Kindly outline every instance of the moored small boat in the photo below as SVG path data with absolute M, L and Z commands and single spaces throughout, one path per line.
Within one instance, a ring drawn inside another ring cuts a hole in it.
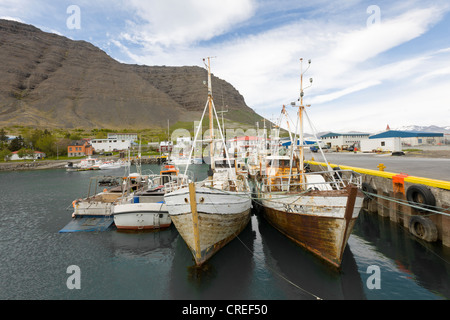
M 152 203 L 154 202 L 148 203 L 130 202 L 132 203 L 121 203 L 114 206 L 113 211 L 115 226 L 120 230 L 139 230 L 168 228 L 171 224 L 171 219 L 165 206 L 164 202 Z
M 116 201 L 113 207 L 114 223 L 119 230 L 142 230 L 168 228 L 171 224 L 171 220 L 168 211 L 164 202 L 164 195 L 167 187 L 173 188 L 180 183 L 182 177 L 176 167 L 172 165 L 165 165 L 161 170 L 159 175 L 150 175 L 148 178 L 148 188 L 138 190 L 126 197 Z

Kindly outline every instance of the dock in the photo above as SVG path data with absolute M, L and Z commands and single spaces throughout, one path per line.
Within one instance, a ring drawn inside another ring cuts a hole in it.
M 384 167 L 381 163 L 378 170 L 374 170 L 328 163 L 333 168 L 338 167 L 342 169 L 351 170 L 360 173 L 363 177 L 363 190 L 365 194 L 364 209 L 371 213 L 375 213 L 381 216 L 386 217 L 402 226 L 419 239 L 429 242 L 442 241 L 443 246 L 450 247 L 450 182 L 442 180 L 421 177 L 400 173 L 385 172 Z M 307 161 L 312 171 L 319 171 L 328 164 L 314 161 Z

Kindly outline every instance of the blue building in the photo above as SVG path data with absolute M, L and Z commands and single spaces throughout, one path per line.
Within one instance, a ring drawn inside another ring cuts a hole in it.
M 444 134 L 442 133 L 421 132 L 417 131 L 405 131 L 389 130 L 384 132 L 370 136 L 369 139 L 379 139 L 400 138 L 403 146 L 408 146 L 431 145 L 438 145 L 444 143 Z

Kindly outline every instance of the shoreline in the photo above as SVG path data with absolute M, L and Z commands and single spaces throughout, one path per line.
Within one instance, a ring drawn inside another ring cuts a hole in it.
M 57 169 L 64 168 L 68 161 L 66 160 L 41 160 L 37 161 L 31 161 L 9 162 L 0 162 L 0 171 L 15 171 L 34 170 L 53 169 Z
M 47 160 L 29 161 L 0 162 L 0 172 L 7 171 L 41 170 L 50 169 L 63 169 L 68 162 L 76 163 L 81 161 L 81 159 L 75 159 L 73 160 Z M 405 152 L 405 155 L 401 156 L 394 156 L 397 158 L 405 157 L 409 158 L 411 157 L 429 159 L 433 158 L 450 159 L 450 148 L 435 148 L 437 149 L 432 149 L 408 152 Z M 159 164 L 160 162 L 157 157 L 143 157 L 141 160 L 143 164 Z M 352 152 L 339 152 L 335 154 L 355 154 Z M 390 154 L 384 154 L 387 156 L 393 156 Z M 361 154 L 361 152 L 359 152 L 354 155 Z M 132 159 L 132 164 L 135 162 Z M 366 154 L 372 154 L 371 152 Z
M 83 159 L 76 159 L 72 160 L 40 160 L 30 161 L 32 160 L 24 161 L 4 162 L 0 162 L 0 172 L 7 171 L 17 171 L 34 170 L 57 169 L 64 169 L 66 164 L 69 162 L 76 163 L 81 161 Z M 158 158 L 151 158 L 147 157 L 141 159 L 142 164 L 159 164 L 160 162 Z M 134 164 L 134 160 L 132 160 L 131 163 Z

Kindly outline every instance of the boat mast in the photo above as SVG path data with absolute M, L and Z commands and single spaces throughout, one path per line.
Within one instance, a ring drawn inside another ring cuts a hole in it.
M 298 147 L 299 149 L 299 167 L 300 173 L 304 173 L 304 153 L 303 146 L 304 142 L 303 131 L 303 112 L 305 107 L 303 104 L 304 89 L 303 86 L 303 74 L 308 70 L 312 60 L 308 60 L 308 66 L 304 72 L 303 71 L 303 58 L 300 58 L 301 69 L 300 76 L 300 102 L 298 114 L 299 114 L 299 139 L 300 139 Z M 310 78 L 310 83 L 311 83 L 310 87 L 312 84 L 312 78 Z
M 211 169 L 213 170 L 215 169 L 214 152 L 214 131 L 213 120 L 212 99 L 212 88 L 211 77 L 210 62 L 211 56 L 206 59 L 208 60 L 208 64 L 204 63 L 207 67 L 208 73 L 208 96 L 209 118 L 210 140 L 210 153 Z M 205 59 L 202 60 L 205 62 Z
M 299 139 L 300 139 L 298 147 L 299 147 L 299 165 L 300 173 L 304 173 L 303 148 L 303 107 L 304 109 L 303 102 L 303 72 L 302 70 L 303 58 L 300 58 L 301 65 L 300 80 L 300 104 L 298 113 L 299 115 Z

